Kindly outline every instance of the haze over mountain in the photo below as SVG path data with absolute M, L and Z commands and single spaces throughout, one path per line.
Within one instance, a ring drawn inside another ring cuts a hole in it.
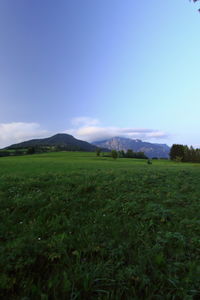
M 74 138 L 73 136 L 65 133 L 60 133 L 47 138 L 37 139 L 33 139 L 15 144 L 5 148 L 6 149 L 16 149 L 34 147 L 58 147 L 58 148 L 71 151 L 71 150 L 76 151 L 95 151 L 96 147 L 100 147 L 104 151 L 113 150 L 113 149 L 118 151 L 122 150 L 126 151 L 131 148 L 134 152 L 144 152 L 146 156 L 150 157 L 150 158 L 154 157 L 163 158 L 168 158 L 170 149 L 169 145 L 156 143 L 144 142 L 139 139 L 133 139 L 121 137 L 114 137 L 106 140 L 96 141 L 91 144 L 85 141 Z
M 34 139 L 15 144 L 12 145 L 8 147 L 5 148 L 8 149 L 14 149 L 23 148 L 34 147 L 51 146 L 55 146 L 64 147 L 66 151 L 67 150 L 82 151 L 95 151 L 96 148 L 97 147 L 89 143 L 75 138 L 71 135 L 64 133 L 59 133 L 48 138 L 38 139 Z
M 116 151 L 122 150 L 126 151 L 129 149 L 133 150 L 135 152 L 144 152 L 146 156 L 150 158 L 154 157 L 163 158 L 168 158 L 169 156 L 170 147 L 168 145 L 155 143 L 143 142 L 142 140 L 136 139 L 132 139 L 120 137 L 114 137 L 106 140 L 93 142 L 94 145 L 112 150 L 118 150 Z

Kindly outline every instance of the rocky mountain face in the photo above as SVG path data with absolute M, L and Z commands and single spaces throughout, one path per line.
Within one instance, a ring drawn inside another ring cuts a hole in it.
M 135 152 L 144 152 L 146 156 L 150 158 L 154 157 L 161 158 L 168 158 L 169 156 L 170 147 L 168 145 L 155 143 L 144 142 L 138 139 L 132 139 L 120 137 L 114 137 L 107 140 L 93 142 L 93 144 L 99 147 L 103 148 L 107 148 L 111 150 L 115 150 L 119 151 L 122 150 L 126 151 L 129 149 L 133 150 Z
M 48 138 L 38 139 L 34 139 L 26 141 L 17 144 L 13 144 L 5 149 L 17 149 L 21 148 L 38 147 L 54 147 L 52 146 L 58 147 L 62 147 L 66 150 L 79 151 L 95 151 L 96 147 L 96 146 L 84 141 L 76 139 L 71 135 L 63 133 L 59 134 L 57 134 L 53 136 Z

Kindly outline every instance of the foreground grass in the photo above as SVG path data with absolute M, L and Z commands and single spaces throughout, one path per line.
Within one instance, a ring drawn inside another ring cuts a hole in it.
M 92 153 L 67 153 L 63 152 L 22 157 L 8 157 L 0 159 L 0 239 L 1 243 L 0 254 L 0 299 L 72 299 L 200 299 L 200 187 L 199 183 L 200 171 L 199 165 L 155 161 L 152 166 L 141 160 L 121 159 L 114 161 L 109 158 L 96 158 Z

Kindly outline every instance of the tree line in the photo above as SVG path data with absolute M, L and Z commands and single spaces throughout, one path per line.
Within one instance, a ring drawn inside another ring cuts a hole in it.
M 78 146 L 68 145 L 47 146 L 43 146 L 35 145 L 37 146 L 33 146 L 21 148 L 12 148 L 8 149 L 0 150 L 0 157 L 13 156 L 28 155 L 33 154 L 37 154 L 49 152 L 69 151 L 81 151 L 85 152 L 86 150 L 83 148 Z
M 173 144 L 170 151 L 170 159 L 175 161 L 190 162 L 200 162 L 200 150 L 199 148 L 189 147 L 187 145 L 177 144 Z
M 114 159 L 119 158 L 132 158 L 145 159 L 149 158 L 143 153 L 145 152 L 135 152 L 131 149 L 129 149 L 125 152 L 124 150 L 119 151 L 113 150 L 112 151 L 107 153 L 106 155 L 103 152 L 102 156 L 106 156 L 111 157 L 110 156 L 114 158 Z M 96 149 L 96 154 L 98 157 L 102 153 L 102 149 L 98 147 Z
M 149 158 L 143 153 L 145 152 L 134 152 L 134 151 L 130 149 L 129 148 L 126 152 L 122 150 L 120 151 L 118 151 L 118 155 L 119 157 L 130 158 L 146 159 Z

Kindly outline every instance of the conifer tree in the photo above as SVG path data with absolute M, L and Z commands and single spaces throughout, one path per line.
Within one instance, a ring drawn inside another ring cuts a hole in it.
M 170 150 L 170 159 L 172 160 L 176 160 L 178 158 L 182 161 L 184 158 L 184 146 L 180 144 L 173 144 Z

